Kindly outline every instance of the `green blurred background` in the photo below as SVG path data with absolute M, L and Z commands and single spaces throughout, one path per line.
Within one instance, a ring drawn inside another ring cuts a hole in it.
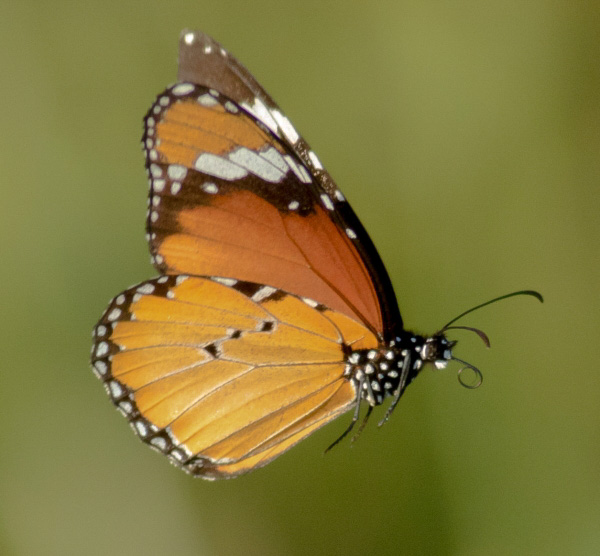
M 301 554 L 594 555 L 600 554 L 600 382 L 599 373 L 600 9 L 597 2 L 523 1 L 494 2 L 385 1 L 152 1 L 50 2 L 4 1 L 0 25 L 2 218 L 1 339 L 0 553 L 4 555 L 104 554 L 261 555 Z M 492 337 L 492 351 L 462 334 L 455 354 L 483 368 L 485 384 L 474 392 L 458 386 L 456 368 L 426 372 L 412 385 L 386 428 L 369 427 L 351 448 L 347 442 L 323 458 L 323 449 L 346 427 L 349 415 L 324 429 L 266 468 L 236 480 L 212 483 L 190 478 L 138 442 L 89 369 L 90 332 L 109 299 L 127 286 L 154 275 L 143 236 L 147 188 L 140 149 L 141 119 L 156 94 L 175 79 L 178 34 L 183 27 L 200 28 L 224 44 L 254 73 L 316 150 L 364 222 L 388 266 L 408 328 L 430 332 L 470 306 L 515 289 L 537 288 L 547 297 L 544 306 L 529 298 L 510 300 L 470 316 L 463 323 L 483 328 Z

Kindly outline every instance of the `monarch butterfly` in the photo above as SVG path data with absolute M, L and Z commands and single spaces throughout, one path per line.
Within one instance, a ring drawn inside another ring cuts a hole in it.
M 94 330 L 91 364 L 113 401 L 142 440 L 188 472 L 206 479 L 230 478 L 263 466 L 339 415 L 353 409 L 353 419 L 342 439 L 357 421 L 362 401 L 367 403 L 366 422 L 373 408 L 392 398 L 382 423 L 389 417 L 405 389 L 428 362 L 442 369 L 451 360 L 454 343 L 444 336 L 450 324 L 428 337 L 405 331 L 391 281 L 368 234 L 318 158 L 253 76 L 217 42 L 200 32 L 184 31 L 180 39 L 178 82 L 159 95 L 144 119 L 143 145 L 150 186 L 146 227 L 152 262 L 161 275 L 124 291 L 113 299 Z M 524 291 L 501 297 L 526 294 L 542 298 L 536 292 Z

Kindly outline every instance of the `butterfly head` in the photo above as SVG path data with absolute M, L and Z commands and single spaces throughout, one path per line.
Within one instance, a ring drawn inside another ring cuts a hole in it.
M 483 377 L 481 371 L 473 365 L 455 357 L 452 353 L 452 348 L 458 343 L 447 339 L 442 331 L 437 333 L 426 339 L 421 354 L 422 361 L 433 363 L 436 369 L 443 369 L 447 367 L 449 361 L 456 361 L 464 365 L 458 372 L 458 379 L 461 385 L 467 388 L 472 389 L 479 387 L 481 385 Z M 489 342 L 486 335 L 481 330 L 469 329 L 477 332 L 489 348 Z M 468 369 L 475 376 L 468 378 L 462 374 Z
M 426 339 L 420 354 L 423 361 L 433 363 L 437 369 L 445 369 L 449 361 L 453 359 L 452 353 L 452 349 L 457 342 L 448 340 L 443 333 L 437 333 Z

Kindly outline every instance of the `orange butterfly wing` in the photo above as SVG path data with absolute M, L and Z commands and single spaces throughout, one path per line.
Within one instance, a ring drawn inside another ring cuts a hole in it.
M 297 297 L 269 287 L 238 281 L 181 276 L 163 276 L 127 290 L 112 301 L 96 328 L 92 362 L 95 372 L 103 381 L 111 398 L 143 440 L 192 474 L 209 478 L 234 476 L 266 463 L 349 408 L 356 400 L 356 387 L 344 377 L 345 350 L 377 347 L 377 339 L 364 327 L 341 313 L 310 304 Z
M 146 127 L 143 139 L 146 147 L 147 166 L 151 180 L 150 209 L 147 225 L 151 249 L 157 268 L 162 272 L 225 276 L 267 284 L 315 300 L 365 323 L 376 333 L 389 340 L 402 323 L 391 283 L 379 256 L 364 228 L 319 160 L 271 98 L 244 67 L 214 40 L 198 32 L 183 32 L 180 40 L 179 83 L 160 95 L 145 119 Z
M 376 292 L 367 270 L 346 233 L 342 236 L 329 214 L 334 208 L 334 201 L 324 194 L 319 195 L 306 168 L 284 145 L 226 98 L 197 86 L 184 95 L 178 95 L 179 84 L 159 97 L 146 119 L 145 143 L 151 147 L 147 150 L 152 186 L 148 227 L 152 253 L 160 273 L 182 273 L 223 276 L 271 285 L 299 295 L 311 298 L 369 324 L 373 330 L 381 330 L 382 324 Z

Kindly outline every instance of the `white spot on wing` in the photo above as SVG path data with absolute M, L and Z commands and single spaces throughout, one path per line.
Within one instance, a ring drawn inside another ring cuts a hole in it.
M 282 181 L 285 176 L 283 172 L 264 158 L 260 156 L 255 152 L 245 147 L 241 147 L 228 155 L 228 158 L 237 165 L 247 170 L 258 177 L 268 182 L 275 183 Z
M 215 105 L 219 103 L 218 102 L 215 98 L 210 95 L 206 93 L 198 97 L 198 102 L 202 105 L 206 107 L 210 107 Z
M 316 154 L 311 149 L 308 154 L 309 158 L 316 170 L 322 170 L 323 166 Z
M 237 280 L 236 279 L 217 277 L 212 277 L 212 280 L 216 282 L 227 286 L 230 287 L 234 286 L 237 282 Z
M 155 437 L 150 440 L 150 444 L 158 449 L 162 452 L 166 451 L 167 445 L 167 441 L 163 438 L 165 437 L 158 436 L 156 437 Z
M 350 228 L 346 228 L 346 231 L 345 229 L 347 236 L 351 239 L 356 239 L 357 236 L 355 232 Z
M 188 45 L 194 44 L 193 43 L 195 39 L 195 35 L 193 32 L 189 32 L 184 35 L 184 42 Z
M 239 112 L 239 110 L 235 104 L 230 101 L 226 101 L 224 106 L 227 111 L 234 114 Z
M 187 94 L 193 91 L 194 89 L 194 85 L 190 83 L 183 83 L 176 85 L 171 91 L 173 94 L 179 96 Z
M 115 308 L 107 315 L 107 319 L 112 322 L 113 321 L 117 320 L 120 316 L 122 312 L 120 309 L 116 308 Z
M 299 208 L 299 202 L 297 201 L 293 201 L 289 203 L 288 208 L 290 210 L 295 210 Z
M 246 169 L 226 159 L 211 153 L 202 153 L 196 160 L 194 164 L 196 169 L 204 173 L 227 180 L 233 180 L 245 177 L 248 173 Z
M 270 146 L 267 150 L 258 153 L 261 157 L 265 159 L 278 168 L 284 174 L 288 172 L 290 168 L 286 162 L 283 157 L 276 148 Z
M 171 180 L 178 180 L 180 181 L 186 178 L 187 173 L 187 169 L 185 166 L 177 164 L 170 164 L 167 169 L 167 174 Z
M 253 115 L 265 125 L 274 133 L 279 136 L 278 128 L 277 123 L 273 118 L 267 107 L 265 105 L 260 99 L 254 98 L 253 106 L 246 103 L 242 103 L 241 106 Z
M 302 301 L 306 303 L 308 305 L 313 308 L 317 307 L 318 303 L 315 301 L 311 299 L 306 297 L 301 297 Z
M 201 185 L 201 187 L 203 191 L 210 194 L 214 194 L 218 193 L 218 189 L 217 185 L 211 182 L 207 182 Z
M 301 181 L 304 183 L 311 183 L 312 180 L 307 170 L 303 164 L 299 164 L 298 166 L 301 176 Z
M 124 415 L 128 415 L 132 412 L 133 408 L 133 407 L 132 403 L 128 400 L 122 400 L 119 404 L 119 408 L 123 413 Z
M 299 137 L 297 132 L 289 120 L 282 114 L 277 110 L 273 109 L 275 110 L 271 110 L 271 114 L 286 137 L 293 145 L 298 141 Z
M 153 293 L 155 289 L 154 285 L 150 283 L 146 283 L 137 288 L 137 292 L 144 294 L 151 294 Z
M 114 398 L 118 398 L 123 395 L 123 390 L 121 386 L 118 382 L 114 381 L 112 381 L 108 383 L 108 385 L 111 396 Z
M 185 458 L 184 454 L 181 451 L 177 450 L 172 450 L 170 454 L 173 458 L 180 462 L 182 462 Z
M 105 376 L 107 372 L 107 366 L 105 362 L 103 361 L 97 361 L 94 363 L 94 367 L 97 372 L 98 376 Z
M 309 176 L 307 182 L 306 179 L 308 175 L 304 168 L 301 169 L 301 165 L 290 155 L 285 155 L 284 158 L 287 164 L 302 183 L 310 183 L 311 180 Z
M 321 200 L 324 206 L 329 210 L 334 210 L 334 206 L 330 198 L 327 194 L 324 193 L 320 195 Z
M 135 421 L 134 424 L 135 429 L 138 434 L 143 438 L 144 437 L 148 434 L 148 429 L 146 425 L 143 421 Z
M 276 291 L 278 291 L 274 288 L 269 286 L 264 286 L 258 290 L 252 297 L 251 299 L 256 302 L 260 302 L 261 301 L 272 294 Z

